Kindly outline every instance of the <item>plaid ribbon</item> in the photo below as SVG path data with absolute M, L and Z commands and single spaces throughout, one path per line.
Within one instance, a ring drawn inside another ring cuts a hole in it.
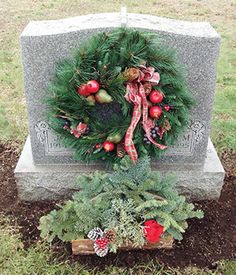
M 133 142 L 133 137 L 135 129 L 142 115 L 142 125 L 148 139 L 157 147 L 162 150 L 167 148 L 167 146 L 157 143 L 151 136 L 151 128 L 155 127 L 154 121 L 150 118 L 148 118 L 148 104 L 145 92 L 143 85 L 141 81 L 145 82 L 149 82 L 153 86 L 158 84 L 160 79 L 160 74 L 154 71 L 156 70 L 152 67 L 147 67 L 143 65 L 139 67 L 139 77 L 135 80 L 133 82 L 129 82 L 126 87 L 126 93 L 125 97 L 127 101 L 134 104 L 134 106 L 131 123 L 127 130 L 125 137 L 125 149 L 129 156 L 131 160 L 135 163 L 138 159 L 138 155 Z

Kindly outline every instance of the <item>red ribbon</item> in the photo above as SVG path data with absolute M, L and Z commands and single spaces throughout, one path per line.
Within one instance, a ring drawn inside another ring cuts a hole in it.
M 142 125 L 148 139 L 157 147 L 162 150 L 167 148 L 167 146 L 157 143 L 151 136 L 151 128 L 155 127 L 154 121 L 150 118 L 148 118 L 148 104 L 144 88 L 141 81 L 145 82 L 149 82 L 153 86 L 158 84 L 160 79 L 160 74 L 154 71 L 156 70 L 152 67 L 147 67 L 143 65 L 139 67 L 139 77 L 135 80 L 127 84 L 125 97 L 127 101 L 134 104 L 132 119 L 129 127 L 126 133 L 125 138 L 125 149 L 128 154 L 133 162 L 136 162 L 138 158 L 138 155 L 134 145 L 133 140 L 134 131 L 142 115 Z

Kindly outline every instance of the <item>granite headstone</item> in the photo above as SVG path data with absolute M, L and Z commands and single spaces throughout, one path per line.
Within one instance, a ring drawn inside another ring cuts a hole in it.
M 47 93 L 47 87 L 54 74 L 56 64 L 61 60 L 70 57 L 74 49 L 94 34 L 103 31 L 108 31 L 121 26 L 154 32 L 158 34 L 163 43 L 176 49 L 180 62 L 184 64 L 187 74 L 187 83 L 190 91 L 198 102 L 191 112 L 191 122 L 188 128 L 178 140 L 176 145 L 168 149 L 160 160 L 154 161 L 153 169 L 158 169 L 164 173 L 168 171 L 177 173 L 178 180 L 178 187 L 182 192 L 195 199 L 215 198 L 219 197 L 224 176 L 224 172 L 213 146 L 209 139 L 209 135 L 216 78 L 216 64 L 219 52 L 220 37 L 210 24 L 205 22 L 189 22 L 163 18 L 147 15 L 135 14 L 116 13 L 93 14 L 60 20 L 44 21 L 34 21 L 29 23 L 21 34 L 21 43 L 24 80 L 29 122 L 29 136 L 15 172 L 17 178 L 20 198 L 27 200 L 54 199 L 71 193 L 75 187 L 74 181 L 79 172 L 93 171 L 102 167 L 97 164 L 86 165 L 73 159 L 73 150 L 63 147 L 60 142 L 60 137 L 53 132 L 48 125 L 45 115 L 45 105 L 43 101 Z

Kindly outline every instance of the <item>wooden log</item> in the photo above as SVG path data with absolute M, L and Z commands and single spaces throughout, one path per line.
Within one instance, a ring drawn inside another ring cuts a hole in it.
M 173 239 L 170 235 L 169 237 L 163 238 L 157 243 L 153 244 L 147 243 L 145 244 L 141 247 L 133 247 L 132 244 L 128 245 L 123 245 L 118 249 L 121 250 L 125 251 L 134 250 L 145 250 L 164 249 L 171 249 L 173 246 Z M 72 246 L 72 254 L 75 255 L 90 255 L 95 254 L 93 244 L 95 243 L 91 240 L 87 239 L 77 239 L 79 240 L 74 240 L 71 242 Z
M 95 243 L 92 240 L 88 239 L 77 239 L 79 240 L 74 240 L 70 243 L 72 243 L 72 254 L 75 255 L 88 255 L 95 254 L 93 244 Z

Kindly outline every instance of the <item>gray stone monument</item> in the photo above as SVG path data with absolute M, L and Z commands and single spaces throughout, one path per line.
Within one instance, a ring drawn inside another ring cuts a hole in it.
M 93 14 L 60 20 L 30 22 L 21 34 L 21 43 L 24 80 L 29 122 L 29 134 L 15 171 L 15 175 L 17 179 L 20 200 L 29 200 L 57 199 L 63 196 L 69 196 L 76 188 L 75 179 L 82 172 L 90 172 L 104 167 L 95 163 L 87 165 L 72 159 L 73 151 L 60 145 L 60 138 L 49 128 L 45 115 L 45 106 L 42 101 L 47 93 L 47 86 L 53 75 L 57 62 L 70 56 L 72 50 L 94 34 L 103 31 L 109 31 L 121 25 L 141 30 L 152 31 L 159 34 L 163 42 L 176 49 L 180 60 L 185 65 L 187 72 L 187 80 L 189 89 L 197 101 L 197 106 L 191 110 L 191 122 L 187 130 L 179 139 L 177 145 L 167 150 L 161 159 L 154 162 L 153 169 L 157 169 L 164 173 L 171 172 L 175 173 L 178 179 L 177 188 L 184 194 L 193 199 L 211 199 L 218 198 L 223 184 L 224 170 L 209 137 L 210 125 L 216 78 L 216 64 L 219 52 L 220 37 L 210 24 L 205 22 L 189 22 L 163 18 L 153 16 L 127 13 L 124 10 L 120 13 Z

